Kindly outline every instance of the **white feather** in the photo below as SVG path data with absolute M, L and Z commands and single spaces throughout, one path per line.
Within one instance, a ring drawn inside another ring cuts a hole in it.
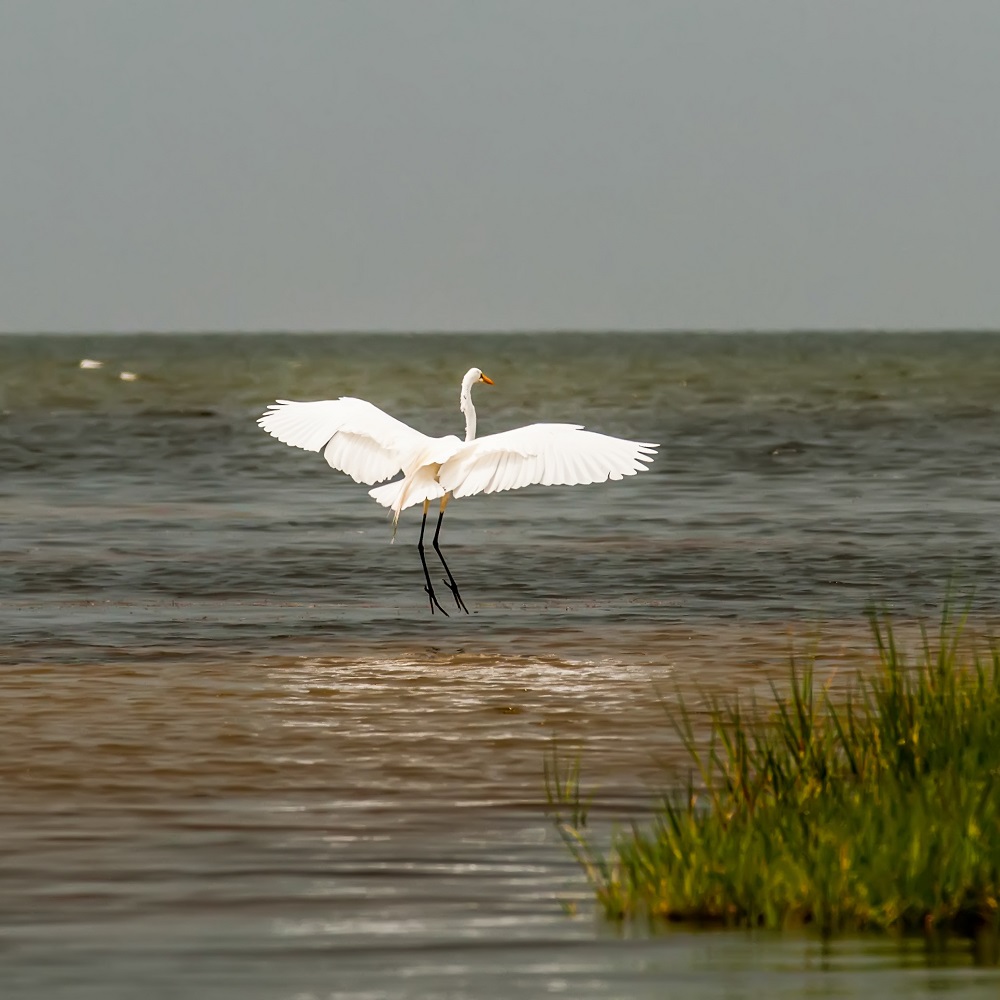
M 309 451 L 322 452 L 330 466 L 344 472 L 360 483 L 373 484 L 389 479 L 403 469 L 413 455 L 435 441 L 366 401 L 348 397 L 342 399 L 305 402 L 278 400 L 257 421 L 260 427 L 283 443 Z
M 476 416 L 470 395 L 473 384 L 488 380 L 479 369 L 470 369 L 462 383 L 461 408 L 466 417 L 466 442 L 452 436 L 432 439 L 366 401 L 350 397 L 310 402 L 278 400 L 257 420 L 260 427 L 286 445 L 322 453 L 327 462 L 359 482 L 371 485 L 385 481 L 402 470 L 402 479 L 368 491 L 375 501 L 393 510 L 395 521 L 403 509 L 424 501 L 505 491 L 531 485 L 575 485 L 616 480 L 647 470 L 658 445 L 622 439 L 586 430 L 575 424 L 538 423 L 475 439 Z
M 464 444 L 440 468 L 438 479 L 442 487 L 456 498 L 475 494 L 499 492 L 534 484 L 553 485 L 580 485 L 621 478 L 646 470 L 655 453 L 656 445 L 615 438 L 586 430 L 572 424 L 535 424 L 481 438 Z

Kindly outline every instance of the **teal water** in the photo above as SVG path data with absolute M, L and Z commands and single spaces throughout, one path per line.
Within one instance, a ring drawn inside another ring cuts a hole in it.
M 902 620 L 937 613 L 949 584 L 970 601 L 976 624 L 992 629 L 1000 603 L 1000 352 L 995 334 L 738 334 L 734 335 L 176 335 L 0 337 L 0 675 L 3 892 L 0 945 L 8 996 L 149 997 L 660 996 L 673 985 L 686 996 L 925 995 L 995 996 L 998 979 L 959 954 L 943 965 L 884 944 L 844 942 L 827 954 L 811 939 L 679 934 L 619 941 L 589 915 L 566 917 L 560 900 L 586 901 L 586 889 L 541 816 L 542 759 L 552 737 L 580 746 L 606 818 L 641 814 L 674 753 L 657 698 L 665 686 L 758 692 L 783 671 L 791 643 L 816 644 L 826 663 L 854 662 L 868 646 L 862 612 L 871 599 L 887 603 Z M 415 546 L 419 515 L 407 510 L 394 545 L 385 511 L 317 456 L 282 446 L 253 423 L 273 398 L 364 397 L 429 434 L 462 433 L 457 384 L 473 364 L 497 382 L 476 391 L 480 434 L 546 419 L 662 444 L 651 471 L 615 484 L 530 489 L 454 502 L 441 539 L 471 615 L 429 615 Z

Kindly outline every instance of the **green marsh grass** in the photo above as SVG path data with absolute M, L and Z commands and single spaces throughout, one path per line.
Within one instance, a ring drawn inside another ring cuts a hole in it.
M 562 838 L 585 873 L 606 916 L 616 920 L 646 919 L 771 928 L 815 926 L 825 935 L 865 930 L 922 931 L 941 940 L 956 934 L 996 943 L 1000 907 L 1000 654 L 992 644 L 988 658 L 959 652 L 964 619 L 954 624 L 946 611 L 935 642 L 923 631 L 922 652 L 912 660 L 898 647 L 888 616 L 872 612 L 875 662 L 844 688 L 817 687 L 811 667 L 792 664 L 787 691 L 772 685 L 773 705 L 741 705 L 738 700 L 710 701 L 707 727 L 683 703 L 670 715 L 690 761 L 690 778 L 664 796 L 649 825 L 616 832 L 606 853 L 596 847 L 587 826 L 588 804 L 581 797 L 579 761 L 567 766 L 553 754 L 545 767 L 549 811 Z

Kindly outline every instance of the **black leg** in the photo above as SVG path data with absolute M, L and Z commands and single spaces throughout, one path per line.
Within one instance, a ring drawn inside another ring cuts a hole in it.
M 459 592 L 458 587 L 444 558 L 439 545 L 439 538 L 444 512 L 444 506 L 442 503 L 433 540 L 433 546 L 438 555 L 447 576 L 444 581 L 450 589 L 454 597 L 459 608 L 468 614 L 469 612 Z
M 423 542 L 428 506 L 430 505 L 426 504 L 425 505 L 418 544 L 418 549 L 425 578 L 426 583 L 424 589 L 429 596 L 430 604 L 430 609 L 433 614 L 436 607 L 443 615 L 448 616 L 448 613 L 442 608 L 437 599 L 434 592 L 424 554 L 424 546 Z

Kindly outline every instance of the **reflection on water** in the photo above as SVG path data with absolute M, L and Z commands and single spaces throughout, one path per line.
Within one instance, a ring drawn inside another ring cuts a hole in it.
M 700 997 L 996 995 L 1000 979 L 956 952 L 945 963 L 885 941 L 843 942 L 825 950 L 815 939 L 679 932 L 621 939 L 591 916 L 586 886 L 542 815 L 544 753 L 552 742 L 581 757 L 599 828 L 642 814 L 680 751 L 665 714 L 678 692 L 767 696 L 770 681 L 784 676 L 790 650 L 818 649 L 820 670 L 846 677 L 870 646 L 862 611 L 869 599 L 888 601 L 902 618 L 936 612 L 950 578 L 973 596 L 976 627 L 995 631 L 998 615 L 1000 354 L 986 337 L 508 337 L 0 338 L 0 497 L 10 530 L 0 536 L 1 995 L 94 1000 L 141 997 L 273 998 L 488 997 Z M 362 488 L 257 431 L 253 419 L 272 398 L 363 395 L 432 434 L 458 428 L 457 379 L 474 362 L 498 381 L 479 409 L 483 432 L 537 420 L 582 420 L 595 429 L 665 444 L 650 473 L 601 488 L 510 493 L 455 503 L 443 539 L 471 616 L 429 616 L 414 548 L 416 519 L 402 522 L 398 542 Z
M 59 998 L 144 996 L 289 997 L 534 996 L 551 991 L 579 997 L 660 996 L 669 985 L 689 996 L 795 996 L 808 989 L 830 996 L 859 996 L 876 985 L 892 996 L 919 996 L 945 988 L 957 996 L 994 996 L 1000 977 L 955 954 L 953 967 L 930 970 L 922 956 L 883 942 L 837 945 L 827 953 L 811 938 L 679 933 L 620 940 L 591 914 L 587 888 L 542 817 L 542 760 L 551 740 L 582 754 L 585 776 L 598 793 L 597 821 L 603 830 L 616 817 L 639 816 L 679 748 L 664 717 L 677 681 L 674 663 L 696 654 L 708 665 L 708 636 L 659 637 L 659 658 L 577 660 L 543 656 L 429 652 L 368 660 L 314 656 L 194 664 L 170 661 L 39 665 L 4 672 L 5 715 L 0 774 L 8 808 L 0 839 L 6 862 L 2 934 L 8 993 Z M 723 626 L 714 638 L 738 675 L 760 683 L 781 674 L 787 650 L 764 634 Z M 826 666 L 847 669 L 857 658 L 842 641 Z M 582 916 L 567 916 L 565 903 L 575 903 Z

